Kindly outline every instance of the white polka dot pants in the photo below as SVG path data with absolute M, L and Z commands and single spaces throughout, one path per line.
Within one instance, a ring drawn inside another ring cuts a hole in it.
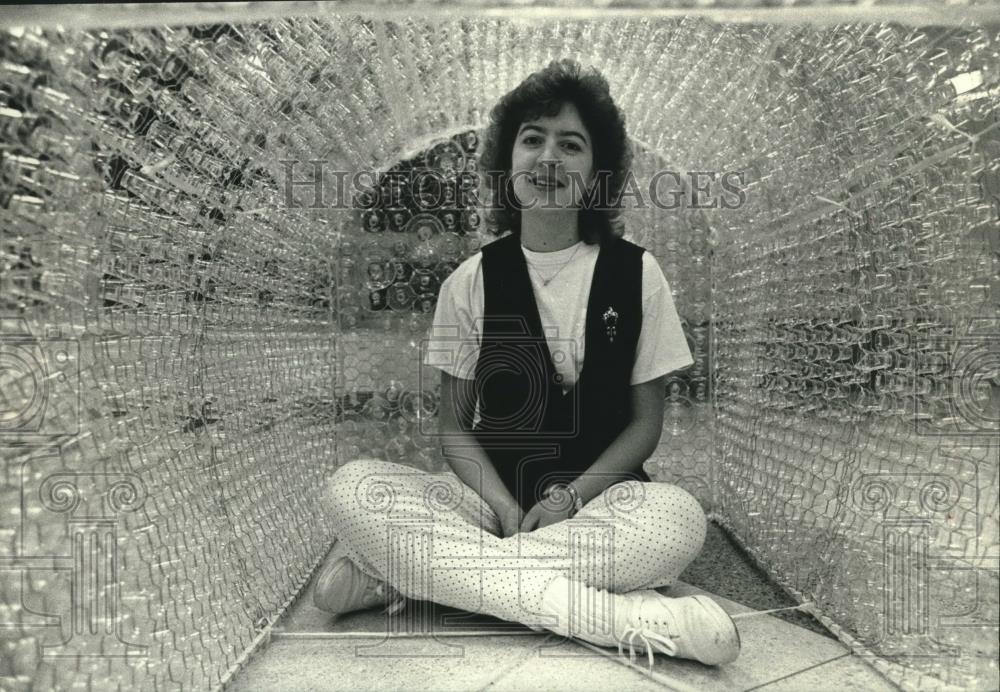
M 357 459 L 335 471 L 326 495 L 338 540 L 343 541 L 351 558 L 368 574 L 387 581 L 405 596 L 535 626 L 545 623 L 538 605 L 546 586 L 558 575 L 616 593 L 670 585 L 703 548 L 707 520 L 696 498 L 675 485 L 634 481 L 619 482 L 586 504 L 574 518 L 502 539 L 499 520 L 489 505 L 451 471 L 436 474 L 381 460 Z

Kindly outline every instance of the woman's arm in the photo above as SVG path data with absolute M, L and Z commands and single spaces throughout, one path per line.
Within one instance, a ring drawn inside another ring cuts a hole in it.
M 662 433 L 666 375 L 631 387 L 631 401 L 632 419 L 619 435 L 585 472 L 571 483 L 585 504 L 613 484 L 626 479 L 628 473 L 636 471 L 655 451 Z
M 476 402 L 474 381 L 455 377 L 442 370 L 441 389 L 441 407 L 439 417 L 442 451 L 449 465 L 462 481 L 480 495 L 496 513 L 500 519 L 505 537 L 517 532 L 520 522 L 521 508 L 501 480 L 491 460 L 471 432 Z
M 632 419 L 619 435 L 585 472 L 571 482 L 584 504 L 615 483 L 628 479 L 655 450 L 662 432 L 665 385 L 665 376 L 631 387 L 631 397 Z M 541 501 L 533 507 L 523 519 L 521 531 L 530 531 L 566 519 L 569 514 L 569 508 L 561 510 L 548 510 Z

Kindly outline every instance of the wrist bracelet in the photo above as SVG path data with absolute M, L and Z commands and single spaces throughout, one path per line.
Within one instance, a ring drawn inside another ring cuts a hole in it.
M 548 487 L 545 493 L 545 497 L 549 497 L 555 492 L 561 489 L 567 492 L 570 496 L 572 504 L 568 518 L 575 516 L 583 506 L 583 501 L 575 487 L 569 483 L 556 483 Z

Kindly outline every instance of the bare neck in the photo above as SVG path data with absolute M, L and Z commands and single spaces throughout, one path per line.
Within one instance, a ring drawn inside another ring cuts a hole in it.
M 552 252 L 567 248 L 577 243 L 581 239 L 578 226 L 578 212 L 575 208 L 567 210 L 548 210 L 543 214 L 522 213 L 521 222 L 521 244 L 528 249 L 535 252 Z

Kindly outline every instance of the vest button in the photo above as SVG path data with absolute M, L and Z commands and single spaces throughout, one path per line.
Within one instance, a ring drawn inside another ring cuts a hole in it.
M 557 383 L 562 383 L 562 382 L 564 378 L 561 374 L 557 373 L 553 376 L 553 381 Z

